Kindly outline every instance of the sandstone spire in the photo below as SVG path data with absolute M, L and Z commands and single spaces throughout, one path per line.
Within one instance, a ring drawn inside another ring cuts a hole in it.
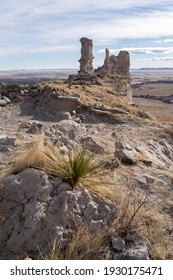
M 78 73 L 92 74 L 93 72 L 93 70 L 92 61 L 94 57 L 92 52 L 93 44 L 92 40 L 91 40 L 87 38 L 83 37 L 80 39 L 81 45 L 81 57 L 79 61 L 80 63 L 80 72 Z
M 117 74 L 122 74 L 124 76 L 130 77 L 129 69 L 130 65 L 130 61 L 129 54 L 127 51 L 120 51 L 117 57 L 118 61 L 117 72 Z

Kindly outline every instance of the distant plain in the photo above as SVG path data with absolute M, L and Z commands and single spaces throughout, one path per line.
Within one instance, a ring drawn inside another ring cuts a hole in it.
M 143 109 L 150 112 L 160 122 L 173 123 L 173 104 L 164 103 L 163 101 L 144 98 L 139 98 L 140 95 L 147 96 L 166 96 L 173 95 L 173 69 L 154 70 L 147 69 L 149 70 L 132 70 L 131 75 L 132 75 L 133 95 L 133 100 L 136 104 L 140 105 Z

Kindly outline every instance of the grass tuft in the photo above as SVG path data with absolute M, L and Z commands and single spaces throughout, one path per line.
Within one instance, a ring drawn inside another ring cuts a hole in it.
M 69 182 L 73 187 L 79 186 L 81 183 L 85 183 L 93 181 L 94 179 L 98 179 L 99 177 L 103 177 L 104 164 L 102 160 L 101 162 L 92 155 L 85 150 L 81 148 L 76 150 L 70 150 L 66 156 L 60 154 L 58 150 L 55 148 L 51 146 L 45 153 L 45 167 L 48 172 L 53 175 L 62 177 L 65 181 Z

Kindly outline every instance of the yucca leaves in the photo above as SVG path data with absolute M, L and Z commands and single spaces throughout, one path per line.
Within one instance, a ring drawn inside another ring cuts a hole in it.
M 60 176 L 69 182 L 72 186 L 76 186 L 79 183 L 83 181 L 88 181 L 95 177 L 97 177 L 103 175 L 103 163 L 102 161 L 98 161 L 94 156 L 90 154 L 85 150 L 84 149 L 70 150 L 69 153 L 65 156 L 60 155 L 57 149 L 51 147 L 50 150 L 45 153 L 46 159 L 46 167 L 51 174 L 56 176 Z

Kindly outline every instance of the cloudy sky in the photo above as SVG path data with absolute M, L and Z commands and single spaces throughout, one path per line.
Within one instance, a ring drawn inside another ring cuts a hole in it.
M 93 39 L 94 47 L 94 67 L 102 65 L 104 58 L 104 50 L 106 47 L 110 49 L 112 54 L 116 54 L 123 49 L 129 51 L 131 56 L 131 68 L 150 67 L 173 67 L 173 0 L 167 0 L 80 0 L 1 0 L 0 3 L 0 70 L 21 69 L 60 68 L 79 68 L 78 60 L 80 57 L 80 44 L 79 39 L 84 36 Z

